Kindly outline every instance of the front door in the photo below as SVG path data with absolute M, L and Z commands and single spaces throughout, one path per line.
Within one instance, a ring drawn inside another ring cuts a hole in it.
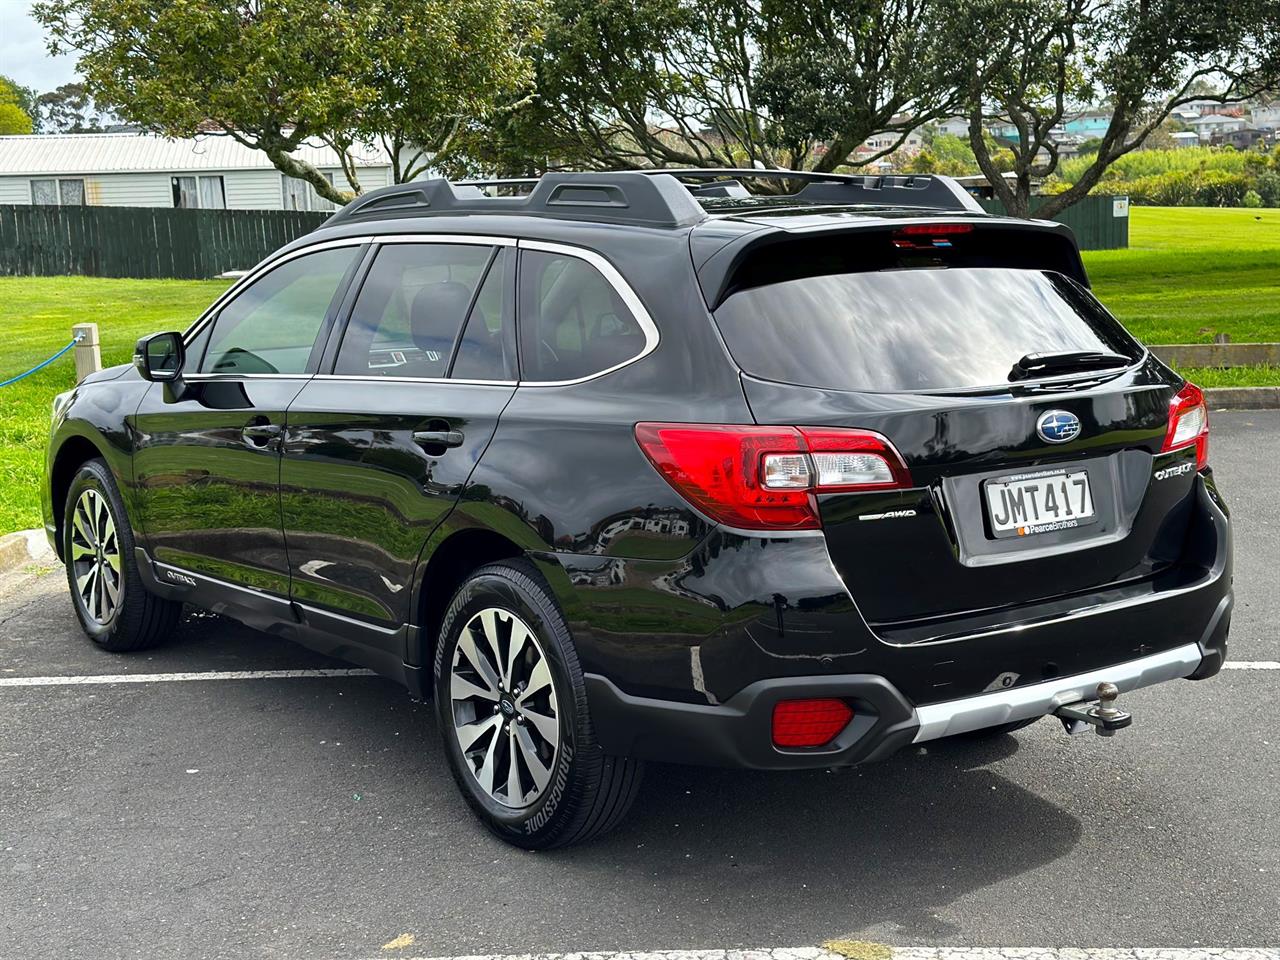
M 142 529 L 151 557 L 162 565 L 161 576 L 176 584 L 192 581 L 178 570 L 284 598 L 288 597 L 288 568 L 280 522 L 279 486 L 280 444 L 286 411 L 313 371 L 342 291 L 363 249 L 355 243 L 290 257 L 247 285 L 190 334 L 182 386 L 155 383 L 148 391 L 136 415 L 135 478 Z
M 398 662 L 403 653 L 402 627 L 411 620 L 412 576 L 427 538 L 457 501 L 515 389 L 516 370 L 510 289 L 514 282 L 514 246 L 502 241 L 449 242 L 405 237 L 404 242 L 385 242 L 376 252 L 341 336 L 331 338 L 328 364 L 333 370 L 311 379 L 290 406 L 281 475 L 281 505 L 292 580 L 292 597 L 309 623 L 337 636 L 349 636 Z M 333 649 L 361 660 L 358 651 Z

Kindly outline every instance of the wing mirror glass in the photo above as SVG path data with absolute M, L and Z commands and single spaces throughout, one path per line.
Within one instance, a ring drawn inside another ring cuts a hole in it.
M 185 358 L 185 352 L 181 334 L 176 332 L 166 332 L 149 335 L 138 340 L 134 351 L 134 364 L 144 379 L 154 382 L 171 382 L 179 379 Z

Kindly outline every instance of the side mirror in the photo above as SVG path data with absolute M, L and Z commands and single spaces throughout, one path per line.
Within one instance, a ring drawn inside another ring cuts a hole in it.
M 166 332 L 149 335 L 138 340 L 135 347 L 133 361 L 136 368 L 144 379 L 154 382 L 172 382 L 179 379 L 185 359 L 185 351 L 181 333 Z

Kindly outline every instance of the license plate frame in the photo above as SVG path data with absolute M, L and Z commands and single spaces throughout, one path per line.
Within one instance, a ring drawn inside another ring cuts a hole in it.
M 1089 470 L 1084 467 L 1065 467 L 1048 470 L 990 478 L 981 483 L 982 507 L 989 534 L 993 539 L 1011 539 L 1072 530 L 1098 523 L 1099 517 Z M 1017 500 L 1008 494 L 997 503 L 992 500 L 1001 490 L 1021 490 L 1021 497 Z M 1081 511 L 1079 498 L 1073 502 L 1071 498 L 1082 493 L 1087 502 L 1088 514 Z M 1056 512 L 1049 511 L 1044 504 L 1047 498 L 1056 507 Z M 1065 492 L 1066 505 L 1058 505 Z M 1049 499 L 1044 494 L 1046 488 L 1053 494 Z M 1077 482 L 1081 477 L 1084 482 L 1082 489 Z M 1034 511 L 1027 509 L 1032 503 Z

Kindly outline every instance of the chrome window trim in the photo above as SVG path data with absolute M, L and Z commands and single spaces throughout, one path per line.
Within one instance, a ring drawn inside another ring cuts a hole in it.
M 568 244 L 501 236 L 439 233 L 435 234 L 394 234 L 378 236 L 367 235 L 343 238 L 315 243 L 263 261 L 227 289 L 183 334 L 184 346 L 201 333 L 223 307 L 247 287 L 275 268 L 301 256 L 328 249 L 350 246 L 397 244 L 407 243 L 477 245 L 524 249 L 575 257 L 591 265 L 603 276 L 627 307 L 645 335 L 645 345 L 641 351 L 627 360 L 580 378 L 554 381 L 500 380 L 468 380 L 444 378 L 382 377 L 370 375 L 304 374 L 186 374 L 185 380 L 232 380 L 248 378 L 271 379 L 329 379 L 366 382 L 432 383 L 532 387 L 559 387 L 584 383 L 609 374 L 639 361 L 654 351 L 660 340 L 659 330 L 640 298 L 610 261 L 595 251 Z
M 640 299 L 612 263 L 600 254 L 585 248 L 560 243 L 522 239 L 518 243 L 519 249 L 559 254 L 578 258 L 593 266 L 615 290 L 640 326 L 646 337 L 646 344 L 638 354 L 622 362 L 580 378 L 556 381 L 527 381 L 522 378 L 518 384 L 522 387 L 557 387 L 579 384 L 601 377 L 630 365 L 646 357 L 657 348 L 660 338 L 659 332 L 650 315 Z M 517 304 L 517 336 L 520 322 Z M 517 288 L 517 301 L 520 294 Z
M 513 387 L 520 385 L 516 380 L 487 380 L 450 378 L 363 375 L 315 374 L 311 379 L 375 383 L 387 382 L 396 383 L 424 383 Z

